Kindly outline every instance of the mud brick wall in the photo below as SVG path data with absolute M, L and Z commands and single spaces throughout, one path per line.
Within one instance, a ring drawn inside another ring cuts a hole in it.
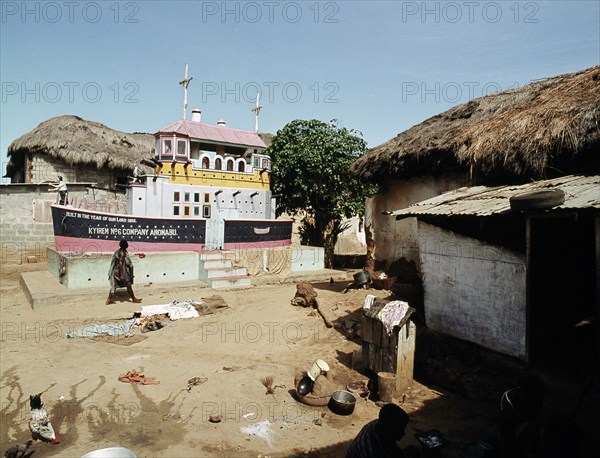
M 42 183 L 51 181 L 56 182 L 58 175 L 62 176 L 67 183 L 94 183 L 100 187 L 112 187 L 116 181 L 116 174 L 122 177 L 127 176 L 128 172 L 121 170 L 116 171 L 110 168 L 106 167 L 99 169 L 93 165 L 81 166 L 81 164 L 71 165 L 59 158 L 55 158 L 46 154 L 38 154 L 32 153 L 26 162 L 26 166 L 25 183 Z

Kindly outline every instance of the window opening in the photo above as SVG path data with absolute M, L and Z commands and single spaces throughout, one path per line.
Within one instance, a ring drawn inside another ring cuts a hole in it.
M 172 141 L 169 139 L 165 139 L 164 142 L 163 154 L 166 155 L 171 155 L 172 153 Z
M 180 155 L 186 155 L 186 141 L 184 140 L 178 140 L 177 150 L 177 154 Z

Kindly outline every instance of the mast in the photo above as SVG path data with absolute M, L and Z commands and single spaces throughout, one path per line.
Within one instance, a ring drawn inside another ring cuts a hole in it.
M 256 107 L 251 110 L 251 111 L 255 113 L 255 132 L 258 133 L 259 127 L 259 113 L 262 106 L 259 105 L 260 94 L 261 93 L 257 92 L 256 99 Z
M 194 77 L 188 77 L 188 65 L 186 62 L 185 66 L 185 70 L 184 79 L 178 83 L 182 85 L 183 85 L 184 91 L 183 113 L 183 120 L 186 120 L 187 112 L 187 89 L 190 82 L 193 78 Z

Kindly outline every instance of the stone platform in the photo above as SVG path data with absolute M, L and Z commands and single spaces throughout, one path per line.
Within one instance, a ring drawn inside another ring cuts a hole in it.
M 59 304 L 65 300 L 78 299 L 87 300 L 91 297 L 98 297 L 103 301 L 108 294 L 109 286 L 105 272 L 102 278 L 104 282 L 104 286 L 70 289 L 59 282 L 57 278 L 48 271 L 36 271 L 32 272 L 22 272 L 20 281 L 22 289 L 33 309 Z M 348 279 L 347 272 L 329 269 L 322 269 L 310 271 L 295 272 L 284 276 L 264 273 L 249 277 L 252 285 L 244 287 L 249 288 L 262 285 L 286 283 L 313 282 L 328 281 L 332 279 L 336 281 L 343 281 Z M 198 280 L 193 281 L 161 283 L 142 283 L 134 285 L 134 290 L 142 296 L 149 291 L 154 291 L 168 287 L 175 294 L 184 295 L 186 289 L 193 287 L 199 287 L 210 288 L 207 284 Z

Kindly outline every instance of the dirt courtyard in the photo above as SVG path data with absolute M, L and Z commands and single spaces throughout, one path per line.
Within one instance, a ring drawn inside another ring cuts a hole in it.
M 142 305 L 166 304 L 174 300 L 198 300 L 219 294 L 229 306 L 209 315 L 167 322 L 166 326 L 156 331 L 102 339 L 68 338 L 64 335 L 92 324 L 123 322 L 141 308 L 125 299 L 107 307 L 104 294 L 32 310 L 19 286 L 20 269 L 45 270 L 44 263 L 17 267 L 3 266 L 1 285 L 1 446 L 4 452 L 10 445 L 29 439 L 29 394 L 40 393 L 61 441 L 57 446 L 38 442 L 33 445 L 33 457 L 77 457 L 99 448 L 119 446 L 130 448 L 138 457 L 262 457 L 317 456 L 343 457 L 349 444 L 365 423 L 377 417 L 379 407 L 372 399 L 358 399 L 353 415 L 338 416 L 326 407 L 312 407 L 297 402 L 292 395 L 296 369 L 307 370 L 318 357 L 328 362 L 335 387 L 343 389 L 350 381 L 366 377 L 352 369 L 352 352 L 360 348 L 360 338 L 349 339 L 342 328 L 326 328 L 322 317 L 313 310 L 289 305 L 296 291 L 295 284 L 268 285 L 225 291 L 196 286 L 185 291 L 135 285 L 136 294 L 143 299 Z M 494 431 L 495 393 L 485 397 L 451 391 L 416 381 L 409 391 L 397 394 L 395 401 L 408 412 L 412 419 L 401 445 L 418 444 L 413 433 L 437 428 L 450 441 L 442 456 L 457 456 L 462 444 L 488 438 Z M 345 319 L 361 308 L 366 293 L 386 297 L 390 292 L 378 290 L 351 290 L 343 295 L 344 283 L 314 283 L 320 305 L 330 316 Z M 119 376 L 133 369 L 160 382 L 154 385 L 135 385 L 118 381 Z M 274 376 L 275 394 L 267 394 L 260 378 Z M 500 374 L 490 374 L 489 392 L 496 391 Z M 203 382 L 196 385 L 187 385 L 194 376 Z M 222 417 L 219 423 L 210 422 L 210 416 Z

